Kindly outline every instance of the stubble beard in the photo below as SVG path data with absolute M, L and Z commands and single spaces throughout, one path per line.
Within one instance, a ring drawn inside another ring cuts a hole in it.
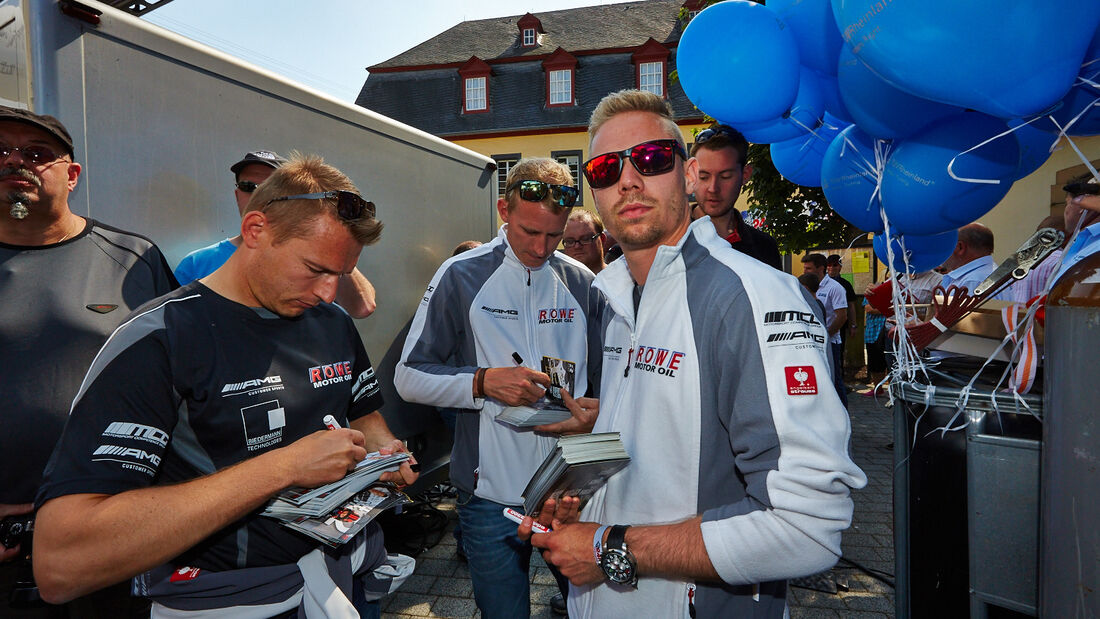
M 673 218 L 674 223 L 679 222 L 686 214 L 688 204 L 686 194 L 678 204 L 662 205 L 647 196 L 635 194 L 628 194 L 616 202 L 612 208 L 612 213 L 616 214 L 612 219 L 618 229 L 612 228 L 612 233 L 620 245 L 625 248 L 637 248 L 648 247 L 654 244 L 670 233 L 671 229 L 662 229 L 663 218 L 653 218 L 628 224 L 624 224 L 617 218 L 617 214 L 622 207 L 629 202 L 641 203 L 654 209 L 651 213 L 655 214 L 662 209 L 671 209 L 679 212 L 680 217 Z

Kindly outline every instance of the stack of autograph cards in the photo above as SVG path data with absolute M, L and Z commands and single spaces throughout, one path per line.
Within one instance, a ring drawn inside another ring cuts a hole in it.
M 269 503 L 261 514 L 281 521 L 284 526 L 303 532 L 331 545 L 338 545 L 347 541 L 381 511 L 409 501 L 405 495 L 393 489 L 392 485 L 378 483 L 382 473 L 397 470 L 401 464 L 409 459 L 409 453 L 395 453 L 386 456 L 374 451 L 361 460 L 354 470 L 338 481 L 314 489 L 290 488 L 280 493 Z M 340 513 L 347 517 L 341 519 Z
M 574 496 L 580 498 L 582 507 L 597 489 L 603 486 L 609 478 L 628 464 L 630 459 L 623 446 L 618 432 L 573 435 L 560 437 L 557 442 L 557 446 L 546 458 L 536 471 L 522 494 L 525 512 L 529 514 L 536 514 L 547 499 Z
M 541 370 L 551 378 L 551 384 L 544 396 L 530 406 L 506 407 L 495 419 L 518 428 L 525 428 L 565 421 L 571 417 L 571 413 L 565 405 L 561 394 L 562 388 L 573 394 L 575 379 L 575 362 L 544 356 L 541 360 Z
M 337 547 L 349 541 L 377 516 L 386 510 L 396 506 L 413 502 L 408 496 L 397 490 L 393 484 L 377 483 L 356 495 L 329 514 L 318 517 L 302 516 L 288 520 L 283 520 L 282 525 L 305 534 L 332 547 Z

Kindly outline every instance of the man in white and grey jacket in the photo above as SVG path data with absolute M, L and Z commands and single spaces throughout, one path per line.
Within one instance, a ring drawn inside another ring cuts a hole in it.
M 476 601 L 486 619 L 525 617 L 530 614 L 528 566 L 532 546 L 517 539 L 515 525 L 502 515 L 503 507 L 522 505 L 521 494 L 533 473 L 555 444 L 553 433 L 589 431 L 597 413 L 601 353 L 599 335 L 604 303 L 602 294 L 591 287 L 594 275 L 581 263 L 555 250 L 562 237 L 569 211 L 578 195 L 568 168 L 552 159 L 522 159 L 509 171 L 505 194 L 496 205 L 504 224 L 495 240 L 447 260 L 434 276 L 415 315 L 395 375 L 395 384 L 403 399 L 459 410 L 450 468 L 452 481 L 459 492 L 458 511 Z M 522 431 L 494 419 L 507 406 L 530 405 L 541 397 L 551 381 L 545 370 L 560 367 L 574 382 L 564 387 L 570 396 L 590 396 L 565 399 L 576 416 L 562 423 Z
M 584 170 L 602 218 L 623 247 L 625 257 L 599 274 L 595 286 L 607 294 L 610 312 L 605 322 L 601 410 L 593 431 L 619 431 L 632 461 L 594 496 L 578 517 L 573 499 L 559 504 L 551 533 L 533 535 L 532 543 L 571 580 L 570 617 L 784 617 L 787 579 L 821 571 L 833 565 L 840 554 L 841 532 L 849 526 L 853 508 L 849 490 L 866 484 L 866 477 L 848 456 L 850 422 L 831 385 L 826 332 L 812 299 L 794 278 L 733 250 L 705 219 L 691 224 L 687 198 L 697 181 L 697 163 L 686 156 L 682 136 L 665 101 L 645 91 L 624 91 L 607 96 L 594 111 L 589 130 L 591 158 Z M 529 520 L 518 531 L 527 536 Z

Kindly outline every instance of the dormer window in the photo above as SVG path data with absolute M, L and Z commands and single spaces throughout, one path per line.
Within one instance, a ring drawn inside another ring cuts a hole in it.
M 520 40 L 521 46 L 525 48 L 535 47 L 539 45 L 538 35 L 545 32 L 541 24 L 540 20 L 529 13 L 527 13 L 517 21 L 517 26 L 519 30 Z
M 667 98 L 666 80 L 668 71 L 668 61 L 670 54 L 669 49 L 652 38 L 650 38 L 631 55 L 636 68 L 636 87 L 640 90 L 651 92 L 663 98 Z
M 575 89 L 575 76 L 577 64 L 576 57 L 559 47 L 541 63 L 546 76 L 546 103 L 548 107 L 574 106 L 576 103 L 574 95 Z
M 490 95 L 490 81 L 491 69 L 489 65 L 475 56 L 470 58 L 458 71 L 462 81 L 462 114 L 485 112 L 489 111 Z

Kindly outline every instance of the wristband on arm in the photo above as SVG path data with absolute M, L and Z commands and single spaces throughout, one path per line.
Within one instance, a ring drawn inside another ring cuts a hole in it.
M 484 384 L 486 368 L 479 367 L 475 372 L 475 387 L 474 394 L 476 398 L 485 398 Z

